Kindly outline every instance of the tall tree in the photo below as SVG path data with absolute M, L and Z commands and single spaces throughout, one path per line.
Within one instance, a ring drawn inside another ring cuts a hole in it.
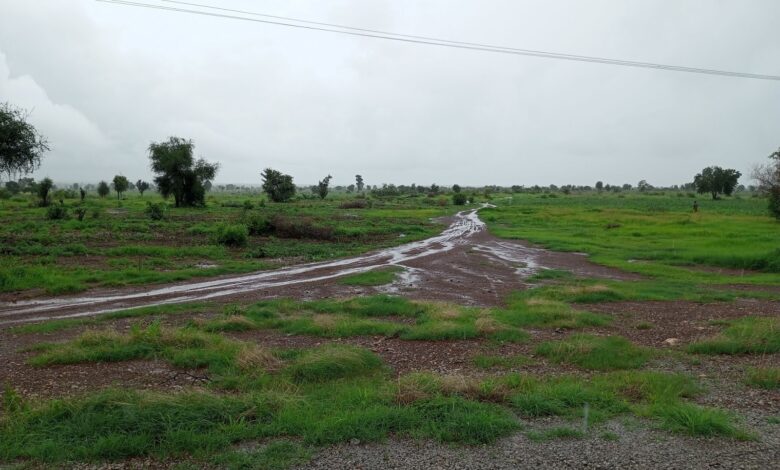
M 9 180 L 18 175 L 30 173 L 39 167 L 43 154 L 50 149 L 46 138 L 40 135 L 34 126 L 27 121 L 29 114 L 24 110 L 12 106 L 8 103 L 0 103 L 0 172 L 5 173 Z
M 113 180 L 114 190 L 116 191 L 118 200 L 121 199 L 121 195 L 128 189 L 129 182 L 125 176 L 120 175 L 116 175 Z
M 758 190 L 769 198 L 769 209 L 770 213 L 780 220 L 780 148 L 769 156 L 771 163 L 757 166 L 753 171 L 752 177 L 758 181 Z
M 207 162 L 203 159 L 195 160 L 193 156 L 194 144 L 191 140 L 184 139 L 177 137 L 171 137 L 166 141 L 150 144 L 149 151 L 152 171 L 157 175 L 154 180 L 158 190 L 165 199 L 173 195 L 176 207 L 189 206 L 201 206 L 205 204 L 205 192 L 204 183 L 213 179 L 220 165 Z
M 53 187 L 53 183 L 51 179 L 47 177 L 37 184 L 37 193 L 40 200 L 40 206 L 47 206 L 49 203 L 49 193 Z
M 324 200 L 327 195 L 329 190 L 329 183 L 333 176 L 329 175 L 322 180 L 318 182 L 317 191 L 320 198 Z
M 149 189 L 149 183 L 139 179 L 136 183 L 136 188 L 139 192 L 142 197 L 145 191 Z
M 262 186 L 263 190 L 273 202 L 285 202 L 294 196 L 296 189 L 291 176 L 270 168 L 266 168 L 261 174 L 263 182 Z
M 102 198 L 106 196 L 110 193 L 110 188 L 107 182 L 101 180 L 97 187 L 97 191 L 98 195 Z
M 362 192 L 364 187 L 364 181 L 362 176 L 361 175 L 357 175 L 355 176 L 356 180 L 356 184 L 357 190 L 358 192 Z
M 694 185 L 699 194 L 710 193 L 713 200 L 718 199 L 719 194 L 731 195 L 736 187 L 738 180 L 741 175 L 739 171 L 732 169 L 724 169 L 718 166 L 712 166 L 704 169 L 694 177 Z

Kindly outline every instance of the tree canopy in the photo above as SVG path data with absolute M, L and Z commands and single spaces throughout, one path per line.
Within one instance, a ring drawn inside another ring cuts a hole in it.
M 122 193 L 126 191 L 129 186 L 129 182 L 125 176 L 120 175 L 116 175 L 113 180 L 114 189 L 117 193 L 118 200 L 121 197 Z
M 110 191 L 110 188 L 107 182 L 103 181 L 102 181 L 98 184 L 97 188 L 97 192 L 100 197 L 104 197 L 108 195 Z
M 710 193 L 713 200 L 717 199 L 719 194 L 731 195 L 736 187 L 738 179 L 742 175 L 739 171 L 732 169 L 724 169 L 718 166 L 712 166 L 706 168 L 694 177 L 694 186 L 699 194 Z
M 266 168 L 261 174 L 263 182 L 262 186 L 263 190 L 273 202 L 285 202 L 294 196 L 296 189 L 291 176 L 270 168 Z
M 327 195 L 329 190 L 329 183 L 333 176 L 329 175 L 322 180 L 318 182 L 317 188 L 317 192 L 320 198 L 324 200 Z
M 22 109 L 14 107 L 7 103 L 0 103 L 0 172 L 5 173 L 10 181 L 13 176 L 30 173 L 39 167 L 43 154 L 50 149 L 46 138 L 40 135 L 33 125 L 27 122 L 28 113 Z
M 164 198 L 174 197 L 175 207 L 190 206 L 205 206 L 205 190 L 204 183 L 213 179 L 218 171 L 219 165 L 210 163 L 201 158 L 196 161 L 193 156 L 194 144 L 191 140 L 184 139 L 177 137 L 171 137 L 166 141 L 152 144 L 148 147 L 152 170 L 157 176 L 153 179 L 158 190 Z

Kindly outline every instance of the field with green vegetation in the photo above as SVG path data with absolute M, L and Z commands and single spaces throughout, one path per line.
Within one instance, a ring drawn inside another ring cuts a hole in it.
M 765 198 L 746 197 L 715 200 L 701 199 L 699 213 L 692 212 L 693 199 L 681 193 L 677 195 L 603 194 L 562 195 L 564 194 L 518 194 L 496 200 L 498 206 L 480 212 L 491 232 L 501 237 L 528 240 L 553 250 L 589 253 L 593 261 L 671 284 L 684 284 L 686 288 L 700 284 L 717 284 L 734 283 L 780 285 L 780 234 L 777 221 L 768 215 Z
M 470 306 L 380 294 L 370 289 L 393 283 L 402 268 L 392 267 L 345 276 L 332 282 L 340 289 L 361 289 L 363 296 L 194 303 L 137 308 L 94 317 L 52 320 L 0 329 L 0 355 L 10 363 L 0 414 L 0 462 L 47 466 L 147 460 L 156 465 L 183 468 L 286 468 L 305 463 L 338 444 L 362 445 L 399 439 L 432 440 L 468 450 L 514 436 L 537 447 L 558 439 L 632 449 L 655 442 L 714 442 L 720 447 L 763 455 L 780 434 L 777 403 L 780 330 L 778 247 L 780 224 L 766 214 L 765 200 L 747 197 L 702 202 L 696 215 L 686 195 L 591 194 L 492 194 L 493 207 L 479 212 L 494 235 L 531 241 L 555 250 L 585 252 L 594 262 L 640 275 L 629 280 L 583 277 L 564 269 L 540 270 L 498 305 Z M 121 201 L 91 198 L 85 204 L 98 209 L 99 217 L 52 221 L 25 200 L 0 201 L 11 225 L 2 227 L 3 240 L 13 240 L 3 258 L 3 290 L 66 292 L 102 285 L 155 282 L 345 256 L 426 237 L 442 230 L 430 218 L 454 213 L 455 207 L 431 198 L 371 198 L 370 207 L 343 209 L 343 194 L 326 201 L 306 199 L 284 204 L 260 203 L 260 196 L 213 194 L 206 209 L 168 209 L 164 219 L 154 222 L 143 212 L 149 195 Z M 247 228 L 247 245 L 227 246 L 219 240 L 234 238 L 228 225 Z M 151 369 L 164 378 L 147 382 Z M 484 289 L 477 281 L 460 289 Z M 101 374 L 115 379 L 91 383 Z M 218 266 L 195 269 L 198 262 Z
M 89 194 L 84 204 L 77 199 L 64 199 L 65 219 L 48 219 L 49 208 L 37 207 L 32 196 L 19 196 L 0 201 L 0 292 L 61 294 L 81 291 L 87 288 L 178 281 L 196 277 L 261 270 L 292 264 L 337 258 L 428 237 L 439 232 L 443 225 L 432 223 L 429 219 L 453 213 L 452 207 L 441 207 L 438 200 L 426 197 L 371 201 L 363 205 L 343 204 L 356 198 L 336 195 L 327 200 L 307 199 L 280 204 L 268 202 L 262 194 L 217 192 L 209 194 L 206 208 L 170 208 L 159 195 L 147 192 L 143 197 L 134 192 L 121 200 Z M 162 207 L 161 220 L 154 220 L 147 209 L 149 202 Z M 83 219 L 78 221 L 78 209 L 84 209 Z

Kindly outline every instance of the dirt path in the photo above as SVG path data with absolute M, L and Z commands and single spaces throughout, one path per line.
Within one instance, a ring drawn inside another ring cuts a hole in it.
M 162 286 L 115 290 L 92 291 L 81 295 L 0 303 L 0 326 L 59 318 L 69 318 L 96 315 L 134 307 L 150 306 L 216 299 L 241 300 L 279 297 L 320 298 L 362 294 L 364 290 L 338 285 L 337 278 L 390 266 L 402 267 L 403 271 L 395 282 L 378 290 L 390 293 L 402 293 L 408 297 L 452 301 L 468 305 L 496 305 L 509 292 L 525 286 L 524 279 L 545 268 L 567 269 L 581 276 L 626 279 L 633 275 L 587 262 L 585 255 L 553 252 L 525 244 L 498 239 L 486 232 L 485 225 L 478 217 L 478 208 L 457 213 L 441 234 L 427 239 L 340 260 L 306 264 L 270 271 Z

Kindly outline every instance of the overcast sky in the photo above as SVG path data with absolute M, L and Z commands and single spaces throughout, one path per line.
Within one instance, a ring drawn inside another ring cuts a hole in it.
M 684 183 L 708 164 L 735 168 L 746 174 L 780 145 L 780 83 L 542 59 L 386 41 L 100 3 L 89 0 L 0 0 L 0 100 L 33 110 L 30 119 L 50 141 L 52 148 L 35 177 L 51 176 L 55 181 L 96 182 L 122 173 L 131 180 L 151 178 L 146 149 L 150 143 L 173 135 L 194 139 L 197 155 L 221 164 L 216 183 L 260 183 L 259 170 L 269 166 L 291 174 L 299 184 L 313 183 L 330 173 L 334 184 L 349 184 L 359 172 L 368 184 L 399 183 L 473 185 L 635 183 L 642 178 L 656 185 Z M 548 51 L 776 75 L 780 75 L 779 0 L 531 0 L 200 0 L 214 5 L 382 30 Z

